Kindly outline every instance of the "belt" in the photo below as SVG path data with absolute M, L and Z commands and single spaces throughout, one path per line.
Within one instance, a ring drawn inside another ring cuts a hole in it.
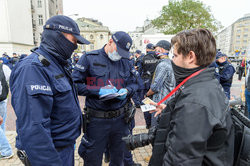
M 87 112 L 89 113 L 90 117 L 100 118 L 109 119 L 118 117 L 122 114 L 124 113 L 125 109 L 124 107 L 121 108 L 117 110 L 111 111 L 98 111 L 91 108 L 87 108 Z

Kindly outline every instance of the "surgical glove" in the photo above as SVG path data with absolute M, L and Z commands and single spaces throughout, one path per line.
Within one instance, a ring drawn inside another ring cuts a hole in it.
M 123 95 L 116 97 L 121 100 L 127 99 L 126 98 L 128 91 L 127 89 L 123 88 L 119 90 L 118 93 L 119 94 L 123 94 Z
M 117 93 L 117 91 L 118 91 L 116 87 L 109 85 L 102 87 L 99 91 L 99 96 L 106 95 L 108 94 Z

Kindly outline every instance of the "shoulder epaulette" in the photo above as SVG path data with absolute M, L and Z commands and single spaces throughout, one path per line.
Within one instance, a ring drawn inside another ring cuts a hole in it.
M 38 47 L 34 47 L 36 48 L 31 49 L 31 53 L 32 52 L 38 55 L 38 57 L 39 61 L 44 65 L 42 66 L 48 67 L 50 64 L 50 62 L 41 54 L 37 52 L 36 51 Z
M 93 50 L 95 51 L 86 52 L 85 56 L 86 54 L 86 56 L 93 55 L 98 55 L 99 53 L 99 51 L 97 50 Z

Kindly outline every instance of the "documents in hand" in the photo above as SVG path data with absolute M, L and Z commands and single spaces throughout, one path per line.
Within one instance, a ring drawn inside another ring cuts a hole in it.
M 149 111 L 154 110 L 157 108 L 153 105 L 150 105 L 151 102 L 154 102 L 149 98 L 148 97 L 143 100 L 141 101 L 146 105 L 142 105 L 140 106 L 142 111 L 142 112 L 146 112 Z
M 123 92 L 125 93 L 113 93 L 102 95 L 98 98 L 102 101 L 104 101 L 114 99 L 114 98 L 125 95 L 127 92 Z

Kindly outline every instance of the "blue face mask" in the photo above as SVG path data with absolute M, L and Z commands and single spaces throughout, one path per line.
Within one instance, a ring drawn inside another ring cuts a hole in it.
M 108 52 L 108 56 L 110 60 L 114 61 L 118 61 L 122 58 L 118 53 L 118 52 L 114 50 L 112 53 Z

